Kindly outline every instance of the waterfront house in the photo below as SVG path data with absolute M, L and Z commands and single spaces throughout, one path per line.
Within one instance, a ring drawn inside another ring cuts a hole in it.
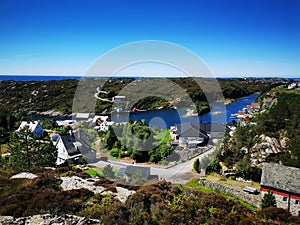
M 269 189 L 274 195 L 276 199 L 277 207 L 286 209 L 292 213 L 293 215 L 300 216 L 300 169 L 298 168 L 285 166 L 277 164 L 271 163 L 263 163 L 262 171 L 261 184 L 261 198 L 267 193 Z
M 114 96 L 112 99 L 112 101 L 116 103 L 124 101 L 126 98 L 126 96 Z
M 74 135 L 70 134 L 66 134 L 68 135 L 60 135 L 56 142 L 55 146 L 57 150 L 58 155 L 56 164 L 59 165 L 65 163 L 63 162 L 76 163 L 74 164 L 79 163 L 82 157 L 82 155 L 79 149 L 79 148 L 81 145 L 81 143 L 77 142 Z
M 180 124 L 176 125 L 178 131 L 179 143 L 180 146 L 190 147 L 193 148 L 198 146 L 207 144 L 209 137 L 206 132 L 202 130 L 200 126 L 200 123 L 186 123 L 184 124 Z
M 200 130 L 204 132 L 206 134 L 211 138 L 222 138 L 225 132 L 226 131 L 230 131 L 230 130 L 226 125 L 219 123 L 201 122 L 200 125 Z
M 170 135 L 171 139 L 176 140 L 178 140 L 179 139 L 177 126 L 171 126 L 170 129 Z
M 90 113 L 76 113 L 75 116 L 75 120 L 78 121 L 88 121 L 88 120 L 90 117 Z
M 255 102 L 251 104 L 251 108 L 256 112 L 260 110 L 260 104 L 256 102 Z
M 38 121 L 22 121 L 19 127 L 16 131 L 16 133 L 18 133 L 27 126 L 32 133 L 37 137 L 41 137 L 43 133 L 43 128 Z
M 96 116 L 92 119 L 92 123 L 95 124 L 95 129 L 99 131 L 107 131 L 109 126 L 113 125 L 114 122 L 109 120 L 109 117 L 107 116 Z

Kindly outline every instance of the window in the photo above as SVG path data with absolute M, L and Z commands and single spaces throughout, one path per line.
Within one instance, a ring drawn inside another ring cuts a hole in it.
M 287 201 L 287 197 L 283 197 L 283 201 L 287 202 L 285 201 Z
M 295 204 L 298 205 L 300 205 L 300 200 L 295 200 Z

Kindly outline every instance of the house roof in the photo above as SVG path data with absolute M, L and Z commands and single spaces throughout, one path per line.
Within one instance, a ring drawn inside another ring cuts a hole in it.
M 184 123 L 186 124 L 181 124 L 177 125 L 178 133 L 180 137 L 196 137 L 209 138 L 206 133 L 202 130 L 200 128 L 200 124 L 198 123 Z
M 198 137 L 209 138 L 207 134 L 207 133 L 220 132 L 225 132 L 225 130 L 229 130 L 226 126 L 226 125 L 214 123 L 210 123 L 206 122 L 204 123 L 190 123 L 180 124 L 176 125 L 178 130 L 179 136 L 184 137 Z
M 76 119 L 88 119 L 90 115 L 90 113 L 77 113 L 76 115 Z
M 254 108 L 259 108 L 260 106 L 260 104 L 258 103 L 252 103 L 251 107 L 252 106 Z
M 28 126 L 31 132 L 32 132 L 36 129 L 39 124 L 39 122 L 37 121 L 22 121 L 18 129 L 16 130 L 19 131 L 25 127 L 26 126 Z
M 78 154 L 82 154 L 81 153 L 75 145 L 74 145 L 76 141 L 74 136 L 69 134 L 67 135 L 61 135 L 60 137 L 67 151 L 70 156 Z
M 203 122 L 205 123 L 200 123 L 200 129 L 207 133 L 216 132 L 225 132 L 225 130 L 229 129 L 226 126 L 226 125 L 215 123 Z
M 300 169 L 298 168 L 285 166 L 277 164 L 271 163 L 264 163 L 262 169 L 261 185 L 267 186 L 268 187 L 272 187 L 280 190 L 287 191 L 293 193 L 300 194 Z
M 134 166 L 127 166 L 125 172 L 125 174 L 132 176 L 134 174 L 138 171 L 141 171 L 144 177 L 146 177 L 146 178 L 150 176 L 150 167 L 146 167 Z

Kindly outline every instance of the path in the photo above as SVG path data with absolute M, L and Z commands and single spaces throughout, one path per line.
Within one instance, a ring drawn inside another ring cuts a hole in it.
M 108 92 L 99 90 L 99 87 L 97 87 L 97 94 L 96 92 L 94 96 L 96 96 L 94 97 L 102 101 L 110 102 L 114 102 L 112 101 L 107 99 L 101 98 L 97 95 L 101 93 L 108 94 Z

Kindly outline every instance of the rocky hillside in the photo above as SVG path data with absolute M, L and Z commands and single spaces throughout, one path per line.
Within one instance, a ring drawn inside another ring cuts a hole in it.
M 285 210 L 277 209 L 266 209 L 256 212 L 237 201 L 212 192 L 205 193 L 197 189 L 202 187 L 196 180 L 192 185 L 176 185 L 163 181 L 152 182 L 140 187 L 121 186 L 119 182 L 100 178 L 92 177 L 78 169 L 74 169 L 70 167 L 62 167 L 55 170 L 36 168 L 27 173 L 17 174 L 13 176 L 13 172 L 0 171 L 0 223 L 16 225 L 23 224 L 123 224 L 221 224 L 272 224 L 276 221 L 291 222 L 298 221 Z
M 240 176 L 244 178 L 259 181 L 260 175 L 260 166 L 262 162 L 274 162 L 289 166 L 300 167 L 300 112 L 299 108 L 300 102 L 300 90 L 288 90 L 283 86 L 274 89 L 268 93 L 261 96 L 262 111 L 256 114 L 254 119 L 249 123 L 237 128 L 233 136 L 227 135 L 224 141 L 222 150 L 217 157 L 218 162 L 224 162 L 225 168 L 231 172 L 234 172 L 236 176 Z
M 72 215 L 67 215 L 67 214 L 59 216 L 48 214 L 45 214 L 41 215 L 36 215 L 25 217 L 15 218 L 11 216 L 0 216 L 0 224 L 3 225 L 54 225 L 62 224 L 82 225 L 99 225 L 104 224 L 98 220 L 85 218 Z

